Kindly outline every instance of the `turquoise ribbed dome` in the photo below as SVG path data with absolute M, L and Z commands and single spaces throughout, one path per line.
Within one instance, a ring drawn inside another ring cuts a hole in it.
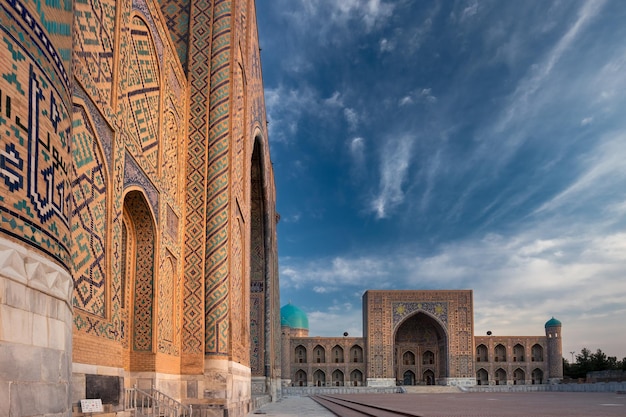
M 281 326 L 286 326 L 295 329 L 309 329 L 308 319 L 305 313 L 299 308 L 289 303 L 281 308 Z
M 545 328 L 552 327 L 561 327 L 562 325 L 562 323 L 558 320 L 553 317 L 545 323 Z

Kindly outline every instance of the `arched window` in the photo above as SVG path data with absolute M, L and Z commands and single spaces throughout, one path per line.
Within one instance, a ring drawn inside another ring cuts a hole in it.
M 355 363 L 358 363 L 363 362 L 363 350 L 359 345 L 355 345 L 351 347 L 350 352 L 351 361 Z
M 501 344 L 497 344 L 494 350 L 495 357 L 494 361 L 497 362 L 505 362 L 507 361 L 506 354 L 506 349 L 504 345 Z
M 477 346 L 476 351 L 476 361 L 479 362 L 487 362 L 488 360 L 488 351 L 487 347 L 483 344 L 481 344 Z
M 533 370 L 532 375 L 532 384 L 542 384 L 543 382 L 543 372 L 541 369 L 537 368 Z
M 295 375 L 295 384 L 298 386 L 307 386 L 307 376 L 306 372 L 302 370 L 298 370 Z
M 363 375 L 361 371 L 357 369 L 352 371 L 350 375 L 350 379 L 352 383 L 353 386 L 361 386 L 363 382 Z
M 318 345 L 314 348 L 313 354 L 314 356 L 314 361 L 317 363 L 325 363 L 325 350 L 322 346 Z
M 425 351 L 422 358 L 422 363 L 425 365 L 434 364 L 434 353 L 430 351 Z
M 514 372 L 514 384 L 517 385 L 524 385 L 525 383 L 525 372 L 521 368 L 517 368 Z
M 306 363 L 307 361 L 307 352 L 305 347 L 301 345 L 300 345 L 295 348 L 295 362 L 298 363 Z
M 534 362 L 542 362 L 543 360 L 543 348 L 540 344 L 536 344 L 532 346 L 531 353 L 532 356 L 531 359 Z
M 326 382 L 326 377 L 324 372 L 323 371 L 318 369 L 314 374 L 313 377 L 313 381 L 315 386 L 325 386 Z
M 477 385 L 489 385 L 488 376 L 488 372 L 484 369 L 482 368 L 477 371 L 476 376 Z
M 413 352 L 409 351 L 408 351 L 403 354 L 403 364 L 406 365 L 415 365 L 415 356 Z
M 337 369 L 338 370 L 333 371 L 332 376 L 332 385 L 335 386 L 343 386 L 344 384 L 344 376 L 343 372 Z
M 513 362 L 524 362 L 525 358 L 524 357 L 524 350 L 525 352 L 524 346 L 520 344 L 516 344 L 513 348 Z
M 332 350 L 331 355 L 332 353 L 333 362 L 338 363 L 343 363 L 344 361 L 344 352 L 342 347 L 338 345 L 336 345 Z
M 507 383 L 507 374 L 505 370 L 501 368 L 500 368 L 496 370 L 495 375 L 495 381 L 496 385 L 506 385 Z

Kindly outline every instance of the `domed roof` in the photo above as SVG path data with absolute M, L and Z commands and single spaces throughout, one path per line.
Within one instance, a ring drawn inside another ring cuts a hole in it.
M 308 319 L 305 313 L 299 308 L 289 303 L 281 308 L 281 326 L 286 326 L 295 329 L 309 329 Z
M 562 323 L 558 320 L 553 317 L 545 323 L 545 328 L 552 327 L 558 327 L 562 326 Z

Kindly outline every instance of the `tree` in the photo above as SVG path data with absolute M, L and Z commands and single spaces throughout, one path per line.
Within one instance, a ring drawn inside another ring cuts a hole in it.
M 571 378 L 585 378 L 588 372 L 610 370 L 626 370 L 626 358 L 619 362 L 615 356 L 608 356 L 599 348 L 594 354 L 588 348 L 583 348 L 580 353 L 576 355 L 576 362 L 571 364 L 564 358 L 564 375 L 565 375 Z

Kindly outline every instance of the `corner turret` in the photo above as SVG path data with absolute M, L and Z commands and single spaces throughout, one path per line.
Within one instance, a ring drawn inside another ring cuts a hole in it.
M 553 317 L 545 323 L 545 330 L 547 339 L 548 355 L 548 366 L 549 372 L 548 379 L 548 383 L 560 383 L 563 378 L 562 342 L 562 323 Z

